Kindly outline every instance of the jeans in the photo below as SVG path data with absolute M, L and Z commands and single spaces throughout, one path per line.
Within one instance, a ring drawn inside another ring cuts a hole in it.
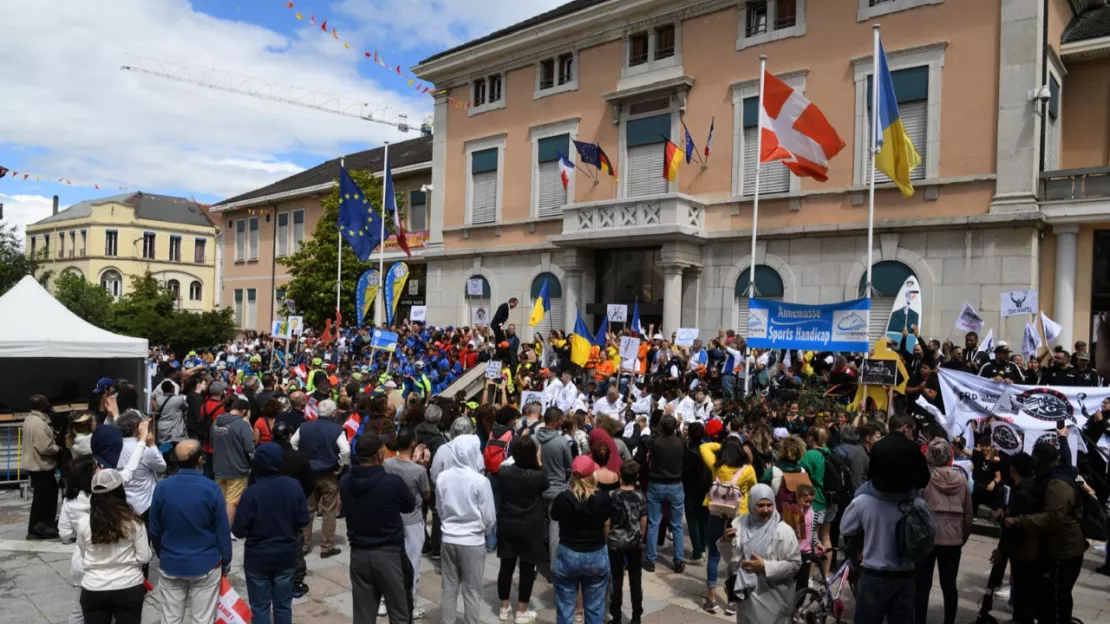
M 706 575 L 707 579 L 707 588 L 711 589 L 715 589 L 717 585 L 721 555 L 716 542 L 724 535 L 725 525 L 725 519 L 711 514 L 708 519 L 707 533 L 706 537 L 708 541 L 708 554 Z
M 892 623 L 911 623 L 915 621 L 914 604 L 915 583 L 913 571 L 902 573 L 888 573 L 875 572 L 863 569 L 858 583 L 857 600 L 854 624 L 881 624 L 885 621 Z
M 674 561 L 676 565 L 684 562 L 683 547 L 684 534 L 683 529 L 684 494 L 682 483 L 668 484 L 652 483 L 648 485 L 647 494 L 648 522 L 645 560 L 653 564 L 658 559 L 657 542 L 662 516 L 662 503 L 668 503 L 668 520 L 672 534 L 674 549 Z
M 632 612 L 632 619 L 640 619 L 643 613 L 642 568 L 642 553 L 640 549 L 620 552 L 609 550 L 609 556 L 612 579 L 610 603 L 610 612 L 613 620 L 619 622 L 621 617 L 623 586 L 623 578 L 626 568 L 628 573 Z
M 939 570 L 939 578 L 944 600 L 944 624 L 954 624 L 956 620 L 958 599 L 957 579 L 962 547 L 955 545 L 935 546 L 932 552 L 924 559 L 915 564 L 915 610 L 917 622 L 925 623 L 929 604 L 929 597 L 932 586 L 934 566 Z
M 218 566 L 205 575 L 198 577 L 175 577 L 164 572 L 158 585 L 162 618 L 163 624 L 210 624 L 216 615 L 222 569 Z M 187 612 L 186 602 L 190 604 Z
M 707 545 L 707 525 L 709 517 L 708 508 L 701 505 L 701 501 L 686 501 L 685 510 L 685 514 L 692 544 L 692 557 L 696 559 L 700 558 L 706 551 Z
M 735 398 L 735 389 L 737 378 L 735 375 L 728 374 L 728 375 L 721 375 L 721 382 L 722 390 L 727 400 Z
M 564 546 L 560 546 L 552 566 L 553 581 L 557 613 L 556 624 L 572 624 L 578 592 L 581 587 L 585 619 L 585 624 L 603 624 L 606 593 L 610 576 L 610 561 L 607 548 L 603 547 L 597 551 L 586 553 L 574 551 Z
M 270 624 L 272 611 L 272 624 L 292 624 L 292 603 L 294 568 L 286 570 L 267 573 L 257 573 L 245 572 L 248 598 L 252 614 L 252 624 Z
M 1083 555 L 1071 559 L 1042 561 L 1040 565 L 1042 585 L 1040 591 L 1039 610 L 1040 614 L 1037 620 L 1040 624 L 1070 624 L 1074 603 L 1072 595 L 1072 591 L 1082 569 Z

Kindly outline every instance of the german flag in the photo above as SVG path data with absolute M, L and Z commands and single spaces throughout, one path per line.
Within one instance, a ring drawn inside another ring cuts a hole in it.
M 600 165 L 599 168 L 602 171 L 615 178 L 615 180 L 619 182 L 619 177 L 616 172 L 616 171 L 604 150 L 599 146 L 598 148 Z
M 679 168 L 685 157 L 685 152 L 674 143 L 668 140 L 665 147 L 664 158 L 663 177 L 670 182 L 675 182 Z

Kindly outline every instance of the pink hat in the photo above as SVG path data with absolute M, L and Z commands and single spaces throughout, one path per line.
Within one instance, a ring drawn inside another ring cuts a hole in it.
M 598 467 L 591 457 L 587 455 L 580 455 L 573 460 L 571 468 L 574 475 L 580 478 L 586 478 L 592 476 L 595 471 Z

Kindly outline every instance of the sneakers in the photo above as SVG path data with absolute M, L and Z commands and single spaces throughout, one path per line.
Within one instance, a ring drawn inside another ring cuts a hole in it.
M 732 617 L 736 613 L 737 607 L 736 603 L 730 602 L 725 605 L 724 611 L 724 615 Z
M 583 612 L 576 612 L 573 619 L 573 624 L 584 624 L 585 620 Z
M 717 614 L 717 608 L 715 600 L 706 599 L 703 603 L 702 609 L 708 613 L 713 614 Z
M 378 612 L 378 616 L 387 616 L 387 609 L 386 605 L 383 600 L 379 602 Z
M 674 562 L 673 571 L 676 573 L 680 574 L 684 572 L 686 568 L 686 563 L 682 561 Z
M 294 584 L 292 595 L 294 599 L 300 598 L 306 595 L 309 591 L 309 587 L 305 583 Z
M 690 565 L 699 566 L 704 565 L 706 560 L 703 555 L 700 554 L 692 556 L 687 563 Z
M 650 562 L 645 560 L 642 564 L 642 570 L 647 572 L 654 573 L 656 569 L 654 562 Z
M 530 609 L 523 612 L 516 612 L 515 619 L 516 624 L 530 624 L 536 621 L 538 613 Z
M 499 621 L 504 622 L 509 621 L 511 612 L 511 609 L 508 607 L 501 607 L 499 613 L 499 618 L 498 616 Z
M 415 607 L 412 613 L 412 619 L 422 619 L 426 614 L 426 610 L 421 607 Z
M 322 549 L 320 553 L 320 558 L 325 559 L 337 555 L 341 553 L 341 549 L 334 546 L 326 550 Z
M 1010 599 L 1011 588 L 1008 586 L 998 589 L 994 594 L 997 599 L 1006 600 Z

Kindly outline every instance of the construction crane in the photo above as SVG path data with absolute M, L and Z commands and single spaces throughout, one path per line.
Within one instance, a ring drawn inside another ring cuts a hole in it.
M 216 69 L 191 67 L 132 55 L 135 60 L 134 65 L 122 65 L 120 70 L 148 75 L 236 94 L 263 99 L 391 126 L 407 133 L 413 128 L 406 114 L 389 115 L 375 109 L 369 103 L 339 96 L 314 92 L 301 88 Z M 431 117 L 426 117 L 418 128 L 424 137 L 432 134 Z

